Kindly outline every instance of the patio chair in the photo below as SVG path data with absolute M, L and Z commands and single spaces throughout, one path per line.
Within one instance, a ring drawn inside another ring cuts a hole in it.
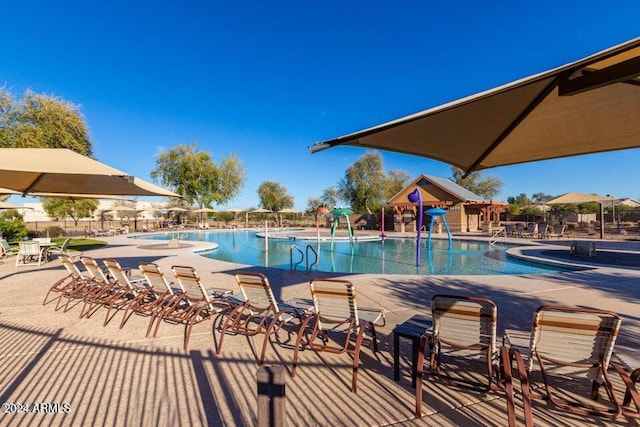
M 554 230 L 553 229 L 550 224 L 546 224 L 541 227 L 540 226 L 540 230 L 538 234 L 538 238 L 543 239 L 549 238 L 550 233 Z
M 89 274 L 97 284 L 91 291 L 85 293 L 83 309 L 81 311 L 80 317 L 86 316 L 87 318 L 91 316 L 93 308 L 101 305 L 107 308 L 107 312 L 105 316 L 104 327 L 108 322 L 111 308 L 117 307 L 125 301 L 128 297 L 129 289 L 124 285 L 108 277 L 105 270 L 102 269 L 94 258 L 87 256 L 83 256 L 79 259 Z
M 64 307 L 68 308 L 69 301 L 72 299 L 88 286 L 92 279 L 83 275 L 69 256 L 65 255 L 59 255 L 59 259 L 69 274 L 56 282 L 50 287 L 43 301 L 43 306 L 52 301 L 48 301 L 49 295 L 53 292 L 58 294 L 55 310 L 59 309 L 63 297 L 67 297 L 67 303 Z
M 553 231 L 548 234 L 548 237 L 555 237 L 559 238 L 564 236 L 565 230 L 565 225 L 556 225 L 553 230 Z
M 236 305 L 226 318 L 221 327 L 220 338 L 217 344 L 216 353 L 221 354 L 223 341 L 227 331 L 249 337 L 264 333 L 264 338 L 258 363 L 262 366 L 270 336 L 276 333 L 284 325 L 292 320 L 301 318 L 303 310 L 278 301 L 275 297 L 268 279 L 264 274 L 252 272 L 237 272 L 235 277 L 242 294 L 242 298 L 235 301 Z
M 538 224 L 532 222 L 527 224 L 527 226 L 526 231 L 521 232 L 521 237 L 530 237 L 532 238 L 537 237 L 538 233 Z
M 65 255 L 70 256 L 70 255 L 67 249 L 69 244 L 71 240 L 70 238 L 66 238 L 62 244 L 63 245 L 57 246 L 58 245 L 53 245 L 47 248 L 47 257 L 50 257 L 52 255 Z
M 187 308 L 178 314 L 174 320 L 185 323 L 185 332 L 184 349 L 187 350 L 192 329 L 194 325 L 209 319 L 214 315 L 230 309 L 234 306 L 224 297 L 232 294 L 233 291 L 222 288 L 213 288 L 205 289 L 198 274 L 194 268 L 189 266 L 182 266 L 174 265 L 171 268 L 183 295 L 184 301 Z
M 515 229 L 513 224 L 508 224 L 505 226 L 505 230 L 504 233 L 506 237 L 513 237 L 515 234 Z
M 0 239 L 0 260 L 2 260 L 11 256 L 16 255 L 18 254 L 19 250 L 19 248 L 13 247 L 10 246 L 6 239 Z
M 455 357 L 476 358 L 484 359 L 486 366 L 487 384 L 481 386 L 482 390 L 488 391 L 498 389 L 497 377 L 494 383 L 494 376 L 498 376 L 498 352 L 496 343 L 497 313 L 497 307 L 491 300 L 486 298 L 451 295 L 434 295 L 431 300 L 431 305 L 433 328 L 422 336 L 418 358 L 418 369 L 416 385 L 416 416 L 421 417 L 422 397 L 422 378 L 424 371 L 424 355 L 427 345 L 430 352 L 429 365 L 430 371 L 435 373 L 443 383 L 458 386 L 475 387 L 481 385 L 443 376 L 441 368 L 443 355 Z
M 561 409 L 584 415 L 595 415 L 616 418 L 624 412 L 616 396 L 608 371 L 611 366 L 617 371 L 628 386 L 631 380 L 622 368 L 610 362 L 621 321 L 618 315 L 613 312 L 595 309 L 552 306 L 542 306 L 535 311 L 533 325 L 528 343 L 525 335 L 518 331 L 505 330 L 504 343 L 508 348 L 503 356 L 504 378 L 509 382 L 511 377 L 512 362 L 516 360 L 521 383 L 529 385 L 535 364 L 539 368 L 544 386 L 544 391 L 539 394 L 530 393 L 527 389 L 523 391 L 523 400 L 525 404 L 525 418 L 530 418 L 530 398 L 541 398 L 549 401 Z M 601 386 L 605 389 L 610 405 L 596 404 Z M 509 397 L 510 386 L 507 386 L 509 419 L 515 419 L 512 395 Z M 591 399 L 585 399 L 581 391 L 589 393 Z
M 35 265 L 40 266 L 43 260 L 43 254 L 40 245 L 39 241 L 20 241 L 19 244 L 19 248 L 16 259 L 16 267 L 23 266 Z
M 166 277 L 157 264 L 153 263 L 139 263 L 138 267 L 149 285 L 153 289 L 154 294 L 157 299 L 157 303 L 152 305 L 140 304 L 129 308 L 135 312 L 151 315 L 147 330 L 146 336 L 150 335 L 152 327 L 156 322 L 160 322 L 166 317 L 168 321 L 178 317 L 181 321 L 184 315 L 182 312 L 186 311 L 189 307 L 183 299 L 182 290 L 172 282 L 167 281 Z M 123 327 L 127 314 L 126 310 L 121 325 Z M 159 323 L 155 330 L 154 336 L 156 336 L 159 328 Z
M 291 377 L 295 377 L 299 350 L 303 347 L 308 347 L 317 352 L 327 352 L 337 354 L 350 353 L 353 357 L 351 391 L 357 393 L 357 376 L 359 364 L 359 356 L 363 339 L 366 331 L 370 331 L 372 339 L 373 351 L 377 353 L 377 343 L 376 326 L 385 326 L 385 317 L 382 310 L 368 309 L 358 309 L 356 302 L 356 296 L 353 284 L 347 280 L 329 279 L 314 279 L 309 282 L 314 306 L 313 312 L 308 314 L 301 326 L 298 335 L 294 352 Z M 341 333 L 343 340 L 330 342 L 331 336 L 335 333 Z M 311 335 L 303 344 L 302 339 L 308 327 L 311 327 Z M 355 343 L 351 339 L 355 337 Z
M 515 233 L 516 237 L 523 237 L 523 233 L 525 232 L 525 228 L 524 224 L 520 223 L 519 223 L 517 224 L 516 225 L 516 229 Z

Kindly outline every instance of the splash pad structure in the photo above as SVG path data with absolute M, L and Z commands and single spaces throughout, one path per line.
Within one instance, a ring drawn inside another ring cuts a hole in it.
M 408 200 L 412 203 L 418 203 L 418 216 L 417 220 L 418 222 L 416 244 L 416 266 L 420 267 L 420 240 L 423 221 L 423 216 L 424 212 L 422 196 L 419 189 L 417 187 L 412 193 L 408 194 Z M 432 217 L 431 218 L 428 234 L 427 245 L 427 249 L 430 255 L 431 249 L 431 235 L 436 217 L 440 217 L 443 224 L 447 232 L 449 244 L 448 248 L 450 252 L 452 248 L 452 236 L 445 217 L 447 210 L 439 208 L 431 208 L 425 212 Z

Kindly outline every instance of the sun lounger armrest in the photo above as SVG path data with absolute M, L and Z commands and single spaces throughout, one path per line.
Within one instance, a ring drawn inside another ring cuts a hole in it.
M 225 288 L 211 287 L 207 288 L 207 292 L 211 295 L 216 298 L 219 298 L 231 295 L 233 295 L 234 291 Z
M 374 325 L 380 327 L 384 327 L 386 323 L 386 318 L 383 310 L 378 309 L 366 308 L 362 308 L 358 307 L 358 313 L 359 317 L 363 320 L 368 321 Z
M 635 386 L 640 382 L 640 368 L 636 369 L 629 375 L 626 370 L 619 365 L 614 363 L 610 363 L 609 366 L 614 368 L 624 382 L 626 388 L 623 402 L 622 404 L 624 413 L 630 410 L 630 405 L 633 401 L 637 412 L 632 415 L 635 417 L 640 418 L 640 394 Z

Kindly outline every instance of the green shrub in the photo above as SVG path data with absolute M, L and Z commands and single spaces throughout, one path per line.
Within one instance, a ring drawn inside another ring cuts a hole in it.
M 58 226 L 50 226 L 45 229 L 44 235 L 52 238 L 65 236 L 65 233 L 64 229 Z
M 15 241 L 22 240 L 27 234 L 29 230 L 21 215 L 20 215 L 14 210 L 9 210 L 4 212 L 0 213 L 0 234 L 8 241 Z

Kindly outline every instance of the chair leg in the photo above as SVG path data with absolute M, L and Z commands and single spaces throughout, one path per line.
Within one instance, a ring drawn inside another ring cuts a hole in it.
M 354 355 L 352 379 L 352 392 L 357 394 L 357 377 L 359 365 L 359 356 L 360 350 L 366 327 L 369 322 L 365 322 L 360 328 L 356 340 L 354 351 Z
M 296 373 L 298 356 L 301 345 L 302 337 L 311 320 L 315 318 L 315 316 L 309 316 L 304 319 L 301 325 L 297 336 L 295 345 L 294 354 L 292 362 L 292 366 L 291 377 L 295 377 Z M 317 322 L 316 325 L 317 327 Z
M 244 308 L 244 305 L 240 305 L 233 309 L 233 310 L 229 315 L 225 321 L 221 329 L 220 338 L 217 345 L 216 352 L 219 355 L 221 352 L 223 339 L 226 333 L 226 331 L 230 326 L 239 321 L 241 313 Z
M 426 336 L 422 336 L 421 340 L 417 360 L 416 385 L 416 391 L 415 414 L 419 419 L 422 415 L 422 394 L 424 366 L 424 350 L 428 344 L 428 340 Z

